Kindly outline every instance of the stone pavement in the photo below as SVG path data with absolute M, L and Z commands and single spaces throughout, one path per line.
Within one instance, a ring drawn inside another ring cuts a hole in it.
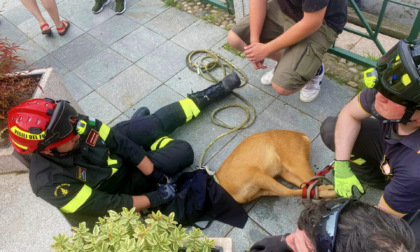
M 296 130 L 307 134 L 312 140 L 311 167 L 316 172 L 332 161 L 334 155 L 323 144 L 318 132 L 321 122 L 328 116 L 337 115 L 341 108 L 354 96 L 356 91 L 351 87 L 338 84 L 327 77 L 323 81 L 321 94 L 314 102 L 306 104 L 299 101 L 298 93 L 288 97 L 280 97 L 269 87 L 263 86 L 258 82 L 264 71 L 255 71 L 249 62 L 228 52 L 221 48 L 226 42 L 227 31 L 180 10 L 166 6 L 159 0 L 128 0 L 128 9 L 123 15 L 115 16 L 111 3 L 99 14 L 95 15 L 90 11 L 94 1 L 78 0 L 57 1 L 61 16 L 72 23 L 67 35 L 60 37 L 53 28 L 54 36 L 48 37 L 42 35 L 35 19 L 17 0 L 6 0 L 0 18 L 0 34 L 17 43 L 23 50 L 18 53 L 25 60 L 30 69 L 52 66 L 61 77 L 64 83 L 85 113 L 112 125 L 127 119 L 141 106 L 147 106 L 152 112 L 162 106 L 186 97 L 187 93 L 203 89 L 211 84 L 187 68 L 185 64 L 185 58 L 188 52 L 195 49 L 211 49 L 226 57 L 247 74 L 250 83 L 237 91 L 255 106 L 258 116 L 254 124 L 249 128 L 223 138 L 213 146 L 205 157 L 205 161 L 212 171 L 216 171 L 226 157 L 246 137 L 257 132 L 278 129 Z M 52 236 L 65 232 L 70 233 L 69 225 L 57 210 L 33 195 L 29 185 L 27 173 L 2 173 L 0 177 L 0 251 L 49 251 L 49 245 L 53 243 Z M 296 221 L 302 206 L 298 204 L 299 198 L 265 197 L 246 205 L 250 218 L 243 230 L 215 222 L 204 231 L 206 235 L 216 237 L 231 237 L 236 251 L 243 251 L 265 236 L 293 232 L 296 228 Z M 213 105 L 194 120 L 177 130 L 172 137 L 189 141 L 197 154 L 192 168 L 197 165 L 199 157 L 209 142 L 226 130 L 213 125 L 210 120 L 211 111 L 222 104 L 241 103 L 236 97 L 231 96 Z M 240 124 L 245 116 L 240 110 L 233 109 L 219 113 L 217 119 L 232 125 Z M 370 189 L 363 199 L 373 204 L 377 203 L 382 191 Z M 361 41 L 346 34 L 346 43 Z M 273 67 L 273 62 L 268 62 L 269 67 Z M 43 9 L 44 17 L 49 17 Z M 51 26 L 52 21 L 47 18 Z

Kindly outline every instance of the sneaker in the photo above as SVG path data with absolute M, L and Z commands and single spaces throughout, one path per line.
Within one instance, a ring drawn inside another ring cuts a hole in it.
M 318 71 L 318 73 L 301 89 L 300 94 L 300 100 L 303 102 L 311 102 L 316 99 L 319 94 L 321 85 L 325 70 L 324 69 L 324 64 L 322 64 Z
M 126 10 L 126 0 L 115 0 L 115 4 L 116 4 L 115 8 L 115 12 L 118 16 L 119 15 L 125 12 Z
M 92 9 L 92 12 L 95 14 L 100 13 L 107 4 L 109 4 L 110 0 L 96 0 L 95 3 L 95 4 Z
M 264 74 L 261 79 L 261 84 L 264 85 L 269 86 L 267 85 L 272 85 L 272 81 L 274 74 L 275 68 L 272 69 L 272 70 Z

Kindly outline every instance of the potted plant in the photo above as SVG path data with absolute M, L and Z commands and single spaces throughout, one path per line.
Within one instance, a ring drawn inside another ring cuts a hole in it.
M 70 237 L 64 234 L 60 234 L 54 237 L 55 242 L 51 247 L 59 252 L 70 251 L 128 251 L 154 251 L 158 252 L 169 251 L 182 251 L 201 252 L 220 251 L 227 252 L 232 250 L 229 248 L 215 247 L 215 242 L 203 235 L 202 230 L 193 227 L 187 235 L 186 230 L 174 220 L 174 212 L 167 216 L 163 215 L 160 211 L 149 214 L 147 219 L 143 220 L 139 213 L 135 212 L 135 207 L 130 210 L 124 207 L 122 212 L 108 211 L 110 215 L 103 218 L 101 217 L 90 233 L 85 222 L 80 223 L 78 228 L 73 228 L 74 234 Z
M 7 112 L 13 107 L 28 99 L 35 98 L 43 98 L 47 97 L 58 100 L 67 100 L 71 102 L 73 107 L 80 112 L 82 111 L 75 100 L 74 100 L 52 68 L 43 69 L 20 72 L 14 72 L 17 68 L 19 64 L 24 64 L 24 60 L 20 58 L 16 55 L 17 51 L 21 50 L 15 43 L 11 42 L 6 38 L 3 38 L 0 33 L 0 163 L 5 164 L 0 167 L 1 172 L 13 172 L 26 171 L 30 163 L 30 156 L 26 155 L 21 155 L 15 152 L 8 139 L 7 122 Z

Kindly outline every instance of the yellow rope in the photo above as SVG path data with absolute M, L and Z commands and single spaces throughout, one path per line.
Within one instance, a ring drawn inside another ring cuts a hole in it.
M 216 109 L 211 113 L 211 122 L 221 127 L 230 129 L 230 130 L 218 136 L 206 147 L 201 156 L 197 167 L 202 168 L 203 158 L 210 147 L 219 139 L 240 129 L 245 129 L 252 125 L 255 120 L 256 116 L 255 110 L 251 104 L 246 99 L 234 92 L 231 92 L 237 97 L 245 103 L 249 107 L 239 104 L 232 104 L 223 106 Z M 210 73 L 218 67 L 222 68 L 225 77 L 227 74 L 226 68 L 228 68 L 230 73 L 236 71 L 241 77 L 241 85 L 238 87 L 243 87 L 247 82 L 247 76 L 239 69 L 222 56 L 209 50 L 196 50 L 189 53 L 186 58 L 186 64 L 190 70 L 200 75 L 207 80 L 215 83 L 220 82 Z M 244 110 L 246 114 L 245 120 L 240 124 L 236 126 L 232 126 L 216 121 L 215 114 L 229 107 L 238 107 Z M 197 54 L 201 54 L 199 62 L 193 62 L 192 57 Z M 206 64 L 205 65 L 205 60 L 214 59 Z

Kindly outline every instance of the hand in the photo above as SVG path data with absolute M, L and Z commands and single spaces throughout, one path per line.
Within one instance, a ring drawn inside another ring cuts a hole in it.
M 264 59 L 263 61 L 257 62 L 252 62 L 254 66 L 255 71 L 256 70 L 261 69 L 265 69 L 268 67 L 264 65 L 263 66 Z
M 246 55 L 247 59 L 254 63 L 255 62 L 261 62 L 268 57 L 269 53 L 266 47 L 266 44 L 260 43 L 251 43 L 251 44 L 245 47 L 244 48 L 244 54 Z
M 173 200 L 175 196 L 175 185 L 171 182 L 168 183 L 163 185 L 161 185 L 157 190 L 161 197 L 161 200 L 162 198 L 161 204 L 166 204 Z
M 170 181 L 170 178 L 156 168 L 154 168 L 151 174 L 150 173 L 147 177 L 154 181 L 156 183 L 161 184 L 159 185 L 166 184 Z
M 362 194 L 364 193 L 364 189 L 357 178 L 351 170 L 349 165 L 349 161 L 339 161 L 335 160 L 334 170 L 335 190 L 338 195 L 344 197 L 351 197 L 352 195 L 352 189 L 354 185 Z

